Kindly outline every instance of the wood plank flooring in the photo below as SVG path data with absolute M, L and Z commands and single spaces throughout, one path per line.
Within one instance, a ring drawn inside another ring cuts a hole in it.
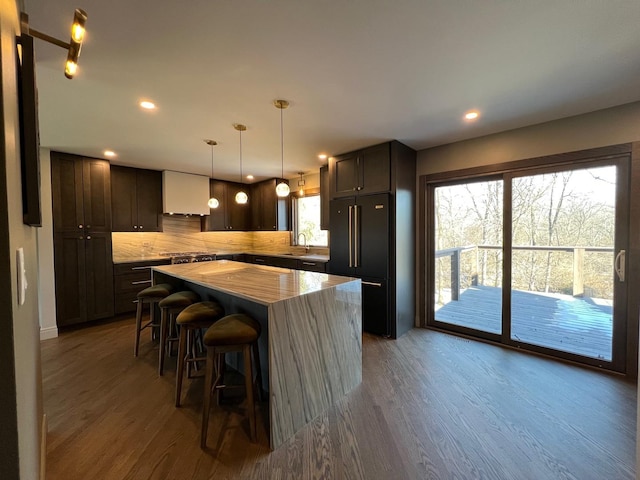
M 42 342 L 42 355 L 45 408 L 49 421 L 47 480 L 184 479 L 536 479 L 635 479 L 636 386 L 623 378 L 438 332 L 416 328 L 396 341 L 365 335 L 363 347 L 363 383 L 335 407 L 324 413 L 276 451 L 268 450 L 262 407 L 258 444 L 249 443 L 243 409 L 233 404 L 212 410 L 207 452 L 198 449 L 202 381 L 191 381 L 182 409 L 173 408 L 174 369 L 171 358 L 164 377 L 157 377 L 157 348 L 144 335 L 139 358 L 133 358 L 134 319 L 125 318 L 60 334 L 58 338 Z
M 512 294 L 512 339 L 553 349 L 608 361 L 612 360 L 613 310 L 611 305 L 600 305 L 590 298 L 582 298 L 558 294 L 548 294 L 515 290 Z M 502 327 L 502 289 L 484 286 L 474 286 L 464 290 L 457 301 L 451 301 L 436 311 L 436 320 L 498 334 Z

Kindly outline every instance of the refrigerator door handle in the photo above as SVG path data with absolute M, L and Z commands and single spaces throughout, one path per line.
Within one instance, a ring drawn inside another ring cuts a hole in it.
M 359 232 L 360 228 L 359 221 L 359 206 L 354 204 L 354 225 L 355 223 L 354 230 L 354 267 L 359 267 Z
M 353 206 L 349 205 L 348 210 L 348 240 L 349 262 L 349 268 L 353 267 L 352 248 L 352 241 L 353 227 L 352 222 Z

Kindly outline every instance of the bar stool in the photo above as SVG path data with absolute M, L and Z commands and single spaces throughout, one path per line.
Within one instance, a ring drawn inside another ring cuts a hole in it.
M 212 395 L 214 391 L 226 387 L 222 384 L 225 359 L 224 355 L 228 352 L 243 352 L 243 357 L 246 395 L 251 440 L 256 442 L 256 422 L 253 373 L 252 369 L 251 354 L 252 349 L 256 368 L 257 391 L 261 392 L 262 386 L 260 364 L 257 340 L 261 331 L 260 323 L 245 314 L 231 314 L 214 323 L 206 332 L 204 336 L 204 342 L 207 350 L 201 436 L 201 448 L 206 448 L 207 434 Z
M 159 326 L 155 321 L 154 305 L 171 294 L 174 289 L 172 285 L 168 284 L 158 284 L 144 289 L 137 294 L 136 325 L 136 333 L 134 349 L 134 356 L 138 357 L 140 333 L 145 328 L 149 327 L 153 328 Z M 143 306 L 146 302 L 150 307 L 149 321 L 142 327 L 142 320 Z
M 185 366 L 187 367 L 187 378 L 191 378 L 191 364 L 200 361 L 205 361 L 205 357 L 197 357 L 196 336 L 201 329 L 206 329 L 224 316 L 224 309 L 217 301 L 205 301 L 192 304 L 180 312 L 176 318 L 176 324 L 180 329 L 178 345 L 178 352 L 176 376 L 175 401 L 175 406 L 180 408 L 182 385 Z
M 161 312 L 160 333 L 159 363 L 158 370 L 161 377 L 163 374 L 164 362 L 166 350 L 169 345 L 171 340 L 177 340 L 177 338 L 168 337 L 168 332 L 173 331 L 175 327 L 175 316 L 190 305 L 200 301 L 199 295 L 189 290 L 185 290 L 171 294 L 163 299 L 158 303 Z

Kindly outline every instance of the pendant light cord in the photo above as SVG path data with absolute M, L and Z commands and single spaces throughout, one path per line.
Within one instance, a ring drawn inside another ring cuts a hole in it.
M 242 183 L 242 142 L 242 130 L 239 130 L 240 138 L 240 183 Z
M 283 182 L 284 180 L 283 166 L 284 158 L 284 152 L 283 131 L 283 108 L 280 108 L 281 124 L 281 178 Z

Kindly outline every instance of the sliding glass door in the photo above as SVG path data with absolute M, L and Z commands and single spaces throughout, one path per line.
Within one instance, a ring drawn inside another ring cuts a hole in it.
M 428 185 L 428 213 L 433 231 L 427 259 L 433 267 L 425 269 L 431 277 L 427 283 L 428 323 L 438 327 L 572 360 L 617 370 L 624 368 L 626 302 L 625 255 L 628 233 L 628 159 L 609 159 L 574 165 L 565 165 L 507 172 L 496 176 Z

